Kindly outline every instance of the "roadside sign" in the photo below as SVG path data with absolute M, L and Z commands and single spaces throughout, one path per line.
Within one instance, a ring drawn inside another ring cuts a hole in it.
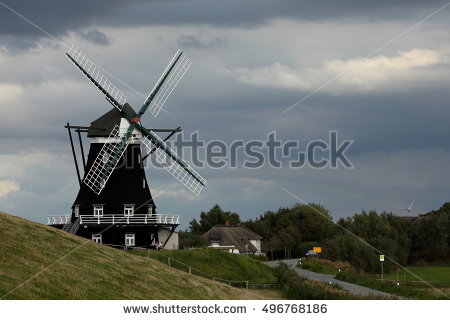
M 321 247 L 313 247 L 313 252 L 317 253 L 321 253 Z
M 384 260 L 384 255 L 380 255 L 380 261 L 383 262 Z

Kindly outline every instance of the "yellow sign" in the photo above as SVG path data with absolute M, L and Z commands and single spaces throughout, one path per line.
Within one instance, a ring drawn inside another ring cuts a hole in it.
M 317 253 L 321 253 L 321 247 L 313 247 L 313 252 Z
M 384 260 L 384 255 L 380 255 L 380 261 L 383 262 Z

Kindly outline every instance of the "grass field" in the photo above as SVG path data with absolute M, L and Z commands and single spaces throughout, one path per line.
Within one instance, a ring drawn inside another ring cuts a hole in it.
M 343 272 L 336 275 L 336 279 L 360 285 L 381 291 L 388 292 L 403 297 L 411 299 L 449 299 L 450 289 L 448 286 L 436 286 L 435 284 L 431 287 L 422 283 L 409 282 L 397 284 L 395 281 L 386 281 L 382 282 L 378 279 L 374 279 L 374 275 L 367 275 Z
M 384 281 L 384 284 L 380 280 L 380 275 L 366 274 L 358 274 L 348 263 L 331 261 L 323 259 L 316 260 L 314 259 L 304 259 L 299 267 L 318 273 L 332 274 L 336 274 L 336 279 L 391 293 L 403 297 L 415 299 L 447 299 L 450 294 L 450 266 L 416 266 L 408 267 L 408 269 L 426 281 L 430 281 L 431 287 L 425 283 L 421 283 L 419 279 L 405 271 L 405 275 L 406 283 L 403 282 L 403 270 L 398 272 L 399 285 L 394 281 Z M 397 280 L 397 272 L 389 273 L 384 275 L 384 279 L 389 280 Z M 341 268 L 341 273 L 335 272 Z
M 192 267 L 208 275 L 226 280 L 237 281 L 249 281 L 249 283 L 261 284 L 262 283 L 275 283 L 276 280 L 273 274 L 273 269 L 259 261 L 243 255 L 227 253 L 217 250 L 204 248 L 206 249 L 186 250 L 178 250 L 150 251 L 150 256 L 167 264 L 167 257 L 174 259 Z M 170 265 L 184 271 L 189 271 L 185 265 L 177 264 L 173 259 Z M 145 253 L 136 251 L 135 254 L 147 254 Z
M 408 266 L 407 269 L 421 278 L 426 281 L 436 282 L 443 283 L 447 283 L 450 287 L 450 266 Z M 398 279 L 402 281 L 405 278 L 406 281 L 421 281 L 420 279 L 403 270 L 399 270 L 398 275 Z M 397 272 L 393 272 L 385 275 L 385 279 L 397 280 Z
M 187 274 L 178 270 L 169 268 L 161 262 L 103 246 L 82 238 L 39 224 L 0 212 L 0 298 L 5 299 L 281 299 L 280 293 L 272 290 L 250 290 L 234 288 L 223 284 Z

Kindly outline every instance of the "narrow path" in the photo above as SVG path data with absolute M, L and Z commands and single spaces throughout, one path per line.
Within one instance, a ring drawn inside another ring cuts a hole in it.
M 290 260 L 281 260 L 297 272 L 298 275 L 302 276 L 311 280 L 319 281 L 329 283 L 334 283 L 338 284 L 351 293 L 364 296 L 375 295 L 383 296 L 389 298 L 399 298 L 392 294 L 380 291 L 362 286 L 346 282 L 340 280 L 334 279 L 334 275 L 326 274 L 322 274 L 303 269 L 296 267 L 299 259 L 294 259 Z M 276 267 L 280 261 L 270 261 L 265 263 L 272 267 Z

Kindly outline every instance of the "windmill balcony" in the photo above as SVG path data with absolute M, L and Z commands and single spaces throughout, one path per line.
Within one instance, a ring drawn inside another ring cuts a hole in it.
M 156 215 L 136 215 L 132 216 L 116 215 L 80 215 L 80 225 L 132 225 L 148 225 L 146 224 L 157 225 L 159 224 L 164 225 L 179 225 L 179 215 L 154 214 Z
M 62 225 L 66 224 L 71 221 L 70 220 L 71 216 L 69 215 L 51 215 L 47 216 L 47 224 L 50 225 Z

